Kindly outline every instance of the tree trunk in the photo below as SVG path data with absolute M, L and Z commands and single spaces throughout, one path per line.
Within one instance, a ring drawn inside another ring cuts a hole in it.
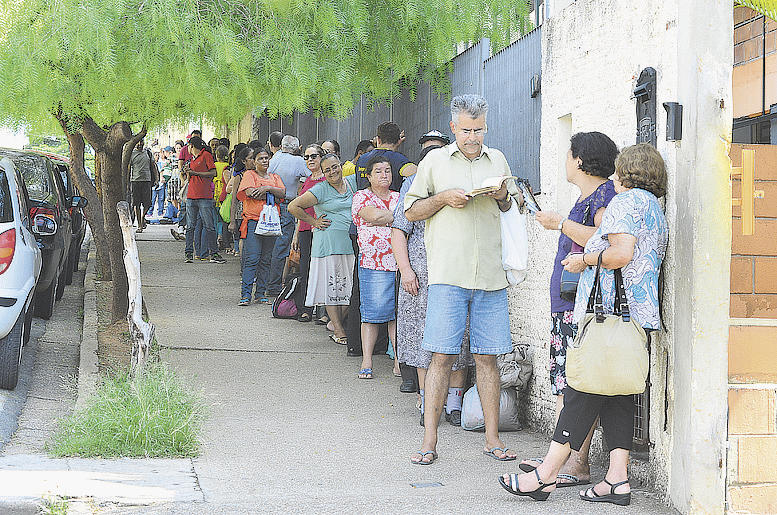
M 126 271 L 123 264 L 123 241 L 116 207 L 119 202 L 125 200 L 125 193 L 123 189 L 122 166 L 122 154 L 124 146 L 133 136 L 129 124 L 123 121 L 114 123 L 107 131 L 98 126 L 90 117 L 86 117 L 83 122 L 82 133 L 96 153 L 96 166 L 100 171 L 102 195 L 102 206 L 112 273 L 112 292 L 111 321 L 115 322 L 125 317 L 128 309 L 128 285 Z
M 101 199 L 98 192 L 86 172 L 84 165 L 84 139 L 81 134 L 72 132 L 68 129 L 67 118 L 59 111 L 55 116 L 60 123 L 69 143 L 70 161 L 69 174 L 80 195 L 87 199 L 87 205 L 83 210 L 87 221 L 90 227 L 95 244 L 97 256 L 97 267 L 98 277 L 102 280 L 111 280 L 111 274 L 110 257 L 108 247 L 108 241 L 105 230 Z
M 130 213 L 130 207 L 126 201 L 118 202 L 117 211 L 122 232 L 124 249 L 123 254 L 124 264 L 129 282 L 127 319 L 131 336 L 133 341 L 132 346 L 131 373 L 136 378 L 141 376 L 146 364 L 154 335 L 154 325 L 143 320 L 142 313 L 142 291 L 140 266 Z

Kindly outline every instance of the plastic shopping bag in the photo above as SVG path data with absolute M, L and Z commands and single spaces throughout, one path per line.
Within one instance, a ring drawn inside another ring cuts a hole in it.
M 526 215 L 521 214 L 515 200 L 511 200 L 511 206 L 508 212 L 500 212 L 501 226 L 502 254 L 502 262 L 509 283 L 513 285 L 519 284 L 525 280 L 528 267 L 528 237 Z
M 219 213 L 221 218 L 225 223 L 229 223 L 231 220 L 231 213 L 232 195 L 230 192 L 222 203 L 220 207 Z
M 254 232 L 258 235 L 271 236 L 281 236 L 282 233 L 281 228 L 279 210 L 272 199 L 272 195 L 267 194 L 267 202 L 262 210 Z
M 464 395 L 462 404 L 461 423 L 461 427 L 466 430 L 473 431 L 481 431 L 485 429 L 484 417 L 477 387 L 473 386 Z M 499 431 L 517 431 L 522 428 L 519 419 L 517 396 L 518 395 L 514 388 L 500 390 L 499 415 Z

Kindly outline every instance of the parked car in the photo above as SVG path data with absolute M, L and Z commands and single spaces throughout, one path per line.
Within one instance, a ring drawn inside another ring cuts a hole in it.
M 32 306 L 35 289 L 42 267 L 42 255 L 32 231 L 28 195 L 23 178 L 10 159 L 3 157 L 0 161 L 0 388 L 12 390 L 16 387 L 23 346 L 29 339 L 33 310 Z
M 72 225 L 69 210 L 72 200 L 66 196 L 66 191 L 60 175 L 50 159 L 38 153 L 27 151 L 0 149 L 0 156 L 9 158 L 21 174 L 29 195 L 30 216 L 32 229 L 41 250 L 43 261 L 41 274 L 34 298 L 34 315 L 44 319 L 49 319 L 53 312 L 55 300 L 63 296 L 65 284 L 64 273 L 69 257 L 69 252 L 72 239 Z
M 87 224 L 83 209 L 86 205 L 86 198 L 82 196 L 83 200 L 83 205 L 69 207 L 71 218 L 73 236 L 70 247 L 68 263 L 66 264 L 64 276 L 64 284 L 68 285 L 72 284 L 73 273 L 78 271 L 79 266 L 80 250 L 85 237 Z M 72 198 L 78 195 L 78 194 L 69 174 L 69 158 L 52 153 L 40 152 L 42 154 L 51 159 L 61 178 L 65 187 L 66 196 Z

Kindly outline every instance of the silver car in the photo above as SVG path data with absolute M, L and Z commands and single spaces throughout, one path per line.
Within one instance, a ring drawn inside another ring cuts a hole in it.
M 23 344 L 28 341 L 32 318 L 32 304 L 35 287 L 40 275 L 42 263 L 41 251 L 32 232 L 34 228 L 30 216 L 26 186 L 21 176 L 10 159 L 3 157 L 0 161 L 0 389 L 14 389 L 17 383 Z

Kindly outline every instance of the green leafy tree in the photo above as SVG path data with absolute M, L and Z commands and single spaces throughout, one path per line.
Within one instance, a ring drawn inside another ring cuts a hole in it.
M 445 75 L 439 71 L 455 54 L 456 43 L 489 38 L 495 51 L 528 29 L 526 2 L 505 0 L 137 0 L 0 0 L 0 123 L 28 127 L 39 133 L 59 127 L 68 136 L 78 186 L 94 206 L 87 215 L 99 248 L 108 258 L 114 290 L 112 312 L 115 321 L 127 314 L 126 279 L 121 257 L 122 246 L 115 205 L 124 197 L 122 159 L 125 146 L 140 137 L 130 130 L 135 122 L 149 128 L 198 116 L 215 125 L 232 124 L 250 110 L 267 109 L 272 116 L 313 109 L 322 114 L 346 115 L 362 93 L 379 100 L 398 95 L 402 84 L 412 84 L 421 78 L 438 85 Z M 93 192 L 83 179 L 83 137 L 94 150 L 98 188 Z

